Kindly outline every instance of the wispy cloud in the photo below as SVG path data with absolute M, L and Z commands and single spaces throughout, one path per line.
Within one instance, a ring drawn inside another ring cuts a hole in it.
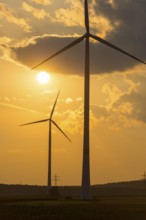
M 51 4 L 53 0 L 33 0 L 31 1 L 38 4 L 47 5 Z
M 6 45 L 11 42 L 12 42 L 12 39 L 8 37 L 0 37 L 0 45 Z
M 71 98 L 66 98 L 64 101 L 66 104 L 73 103 L 73 99 Z
M 16 17 L 14 14 L 15 12 L 9 8 L 6 4 L 0 3 L 0 17 L 4 18 L 8 23 L 14 24 L 18 26 L 23 29 L 24 32 L 29 32 L 31 31 L 31 27 L 29 23 L 23 18 Z
M 50 16 L 48 12 L 47 12 L 43 9 L 39 9 L 32 6 L 25 2 L 23 2 L 22 7 L 24 10 L 30 13 L 36 18 L 40 20 L 42 20 L 46 18 L 49 18 Z
M 22 107 L 18 105 L 13 104 L 6 102 L 8 103 L 4 102 L 0 102 L 0 107 L 10 109 L 14 109 L 18 110 L 25 111 L 32 113 L 38 114 L 41 113 L 35 110 L 23 107 Z
M 61 8 L 55 11 L 55 13 L 56 21 L 59 22 L 63 23 L 64 25 L 73 27 L 75 26 L 84 27 L 84 11 L 83 2 L 75 0 L 71 0 L 71 1 L 66 0 L 66 1 L 69 5 L 69 7 L 65 8 Z M 90 17 L 93 19 L 90 19 L 90 27 L 95 30 L 98 31 L 98 34 L 103 37 L 105 37 L 108 32 L 112 31 L 112 30 L 117 23 L 116 22 L 112 23 L 111 23 L 109 19 L 108 19 L 104 16 L 102 14 L 98 14 L 98 16 L 95 12 L 94 7 L 96 5 L 95 0 L 92 0 L 90 4 L 89 3 L 89 7 Z
M 77 103 L 78 102 L 82 101 L 82 97 L 77 97 L 79 98 L 76 98 Z
M 56 10 L 55 14 L 56 16 L 56 21 L 63 23 L 67 26 L 82 26 L 83 28 L 84 23 L 83 10 L 83 6 L 81 2 L 79 1 L 70 1 L 70 7 L 68 8 L 61 8 L 57 10 Z
M 58 153 L 65 153 L 66 151 L 66 149 L 64 148 L 57 147 L 59 148 L 53 148 L 52 151 Z
M 107 83 L 103 85 L 102 92 L 105 93 L 106 93 L 107 97 L 107 101 L 106 99 L 107 104 L 107 108 L 110 109 L 112 108 L 114 103 L 118 101 L 123 94 L 123 92 L 115 85 L 111 83 Z

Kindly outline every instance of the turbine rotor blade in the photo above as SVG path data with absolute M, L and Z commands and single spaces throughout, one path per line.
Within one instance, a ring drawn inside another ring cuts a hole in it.
M 19 125 L 21 126 L 24 126 L 33 124 L 45 122 L 51 120 L 49 119 L 45 119 L 37 121 L 36 121 L 23 124 Z
M 85 0 L 85 4 L 84 8 L 85 12 L 85 25 L 87 33 L 89 33 L 89 20 L 88 7 L 88 0 Z
M 58 93 L 55 101 L 50 115 L 50 120 L 52 118 L 55 108 L 57 101 L 60 91 L 60 89 Z
M 55 122 L 56 121 L 51 120 L 51 121 L 61 132 L 67 139 L 71 142 L 71 141 L 68 137 L 63 131 Z
M 138 58 L 129 53 L 118 47 L 103 39 L 97 36 L 90 34 L 89 36 L 94 39 L 102 43 L 103 44 L 104 44 L 122 53 L 140 62 L 144 64 L 146 64 L 145 62 Z
M 33 70 L 39 66 L 50 60 L 56 56 L 67 50 L 76 45 L 80 43 L 86 36 L 86 34 L 78 38 L 63 48 L 49 57 L 44 60 L 37 65 L 32 68 L 32 70 Z

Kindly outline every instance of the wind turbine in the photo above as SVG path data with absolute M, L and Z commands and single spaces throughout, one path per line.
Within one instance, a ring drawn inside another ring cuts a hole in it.
M 129 53 L 113 44 L 105 40 L 98 36 L 92 35 L 90 32 L 89 20 L 88 9 L 88 0 L 84 0 L 84 5 L 85 25 L 86 33 L 82 36 L 78 38 L 52 55 L 41 62 L 37 65 L 32 68 L 32 70 L 36 68 L 46 62 L 50 60 L 56 56 L 71 48 L 78 44 L 85 39 L 85 68 L 84 89 L 84 124 L 83 145 L 83 160 L 82 181 L 82 190 L 81 195 L 82 199 L 91 199 L 90 184 L 90 166 L 89 157 L 90 159 L 89 150 L 89 113 L 90 93 L 90 58 L 89 39 L 91 38 L 101 43 L 130 57 L 144 64 L 146 64 L 145 62 Z
M 48 192 L 50 192 L 52 184 L 51 183 L 51 166 L 52 162 L 51 164 L 52 147 L 52 124 L 56 126 L 61 133 L 71 142 L 71 141 L 68 137 L 56 123 L 53 119 L 52 119 L 55 108 L 57 101 L 60 91 L 58 93 L 52 109 L 50 114 L 50 118 L 45 119 L 41 120 L 28 123 L 20 125 L 21 126 L 29 125 L 33 124 L 40 123 L 44 122 L 49 121 L 49 131 L 48 146 L 48 184 L 47 182 L 48 186 Z

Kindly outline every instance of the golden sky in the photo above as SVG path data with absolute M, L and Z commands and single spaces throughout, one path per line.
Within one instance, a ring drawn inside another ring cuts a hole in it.
M 60 177 L 59 185 L 80 185 L 81 181 L 83 134 L 83 118 L 84 50 L 84 42 L 78 45 L 32 72 L 30 68 L 84 33 L 83 1 L 77 0 L 34 0 L 18 1 L 0 0 L 0 126 L 0 183 L 17 183 L 46 185 L 47 179 L 47 159 L 48 123 L 37 124 L 25 127 L 18 127 L 21 124 L 49 117 L 50 112 L 58 91 L 61 90 L 53 118 L 71 139 L 73 143 L 69 143 L 57 129 L 53 126 L 52 167 L 52 174 Z M 145 159 L 146 155 L 146 67 L 92 40 L 90 44 L 91 52 L 91 82 L 90 105 L 90 148 L 91 170 L 91 184 L 121 181 L 126 180 L 141 179 L 146 167 Z M 145 12 L 146 4 L 145 0 L 138 1 L 134 0 L 90 0 L 89 11 L 91 32 L 104 38 L 146 61 L 146 56 L 145 44 L 146 34 Z M 49 72 L 51 79 L 47 84 L 40 84 L 35 77 L 41 69 Z

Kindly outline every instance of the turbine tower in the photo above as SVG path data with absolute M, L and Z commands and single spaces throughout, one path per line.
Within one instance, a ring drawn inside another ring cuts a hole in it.
M 48 188 L 48 192 L 50 192 L 52 186 L 51 181 L 51 167 L 52 163 L 51 159 L 52 151 L 52 124 L 54 124 L 67 139 L 71 142 L 71 141 L 68 137 L 56 123 L 53 119 L 52 119 L 55 108 L 57 101 L 60 91 L 58 93 L 52 109 L 50 114 L 50 118 L 45 119 L 41 120 L 28 123 L 20 125 L 21 126 L 29 125 L 33 124 L 40 123 L 44 122 L 49 121 L 49 130 L 48 145 L 48 183 L 47 181 Z
M 101 43 L 130 57 L 144 64 L 146 64 L 145 62 L 129 53 L 109 42 L 105 40 L 98 36 L 92 35 L 90 32 L 89 20 L 88 9 L 88 0 L 84 0 L 84 7 L 85 25 L 86 33 L 82 36 L 78 38 L 63 48 L 44 60 L 37 65 L 32 68 L 32 70 L 36 68 L 46 62 L 50 60 L 56 56 L 71 48 L 78 44 L 85 39 L 85 68 L 84 89 L 84 123 L 83 144 L 83 159 L 82 180 L 82 190 L 81 195 L 82 199 L 91 199 L 90 184 L 90 163 L 89 161 L 90 157 L 89 152 L 90 154 L 89 148 L 90 150 L 89 143 L 89 118 L 90 90 L 90 60 L 89 39 L 91 38 Z

